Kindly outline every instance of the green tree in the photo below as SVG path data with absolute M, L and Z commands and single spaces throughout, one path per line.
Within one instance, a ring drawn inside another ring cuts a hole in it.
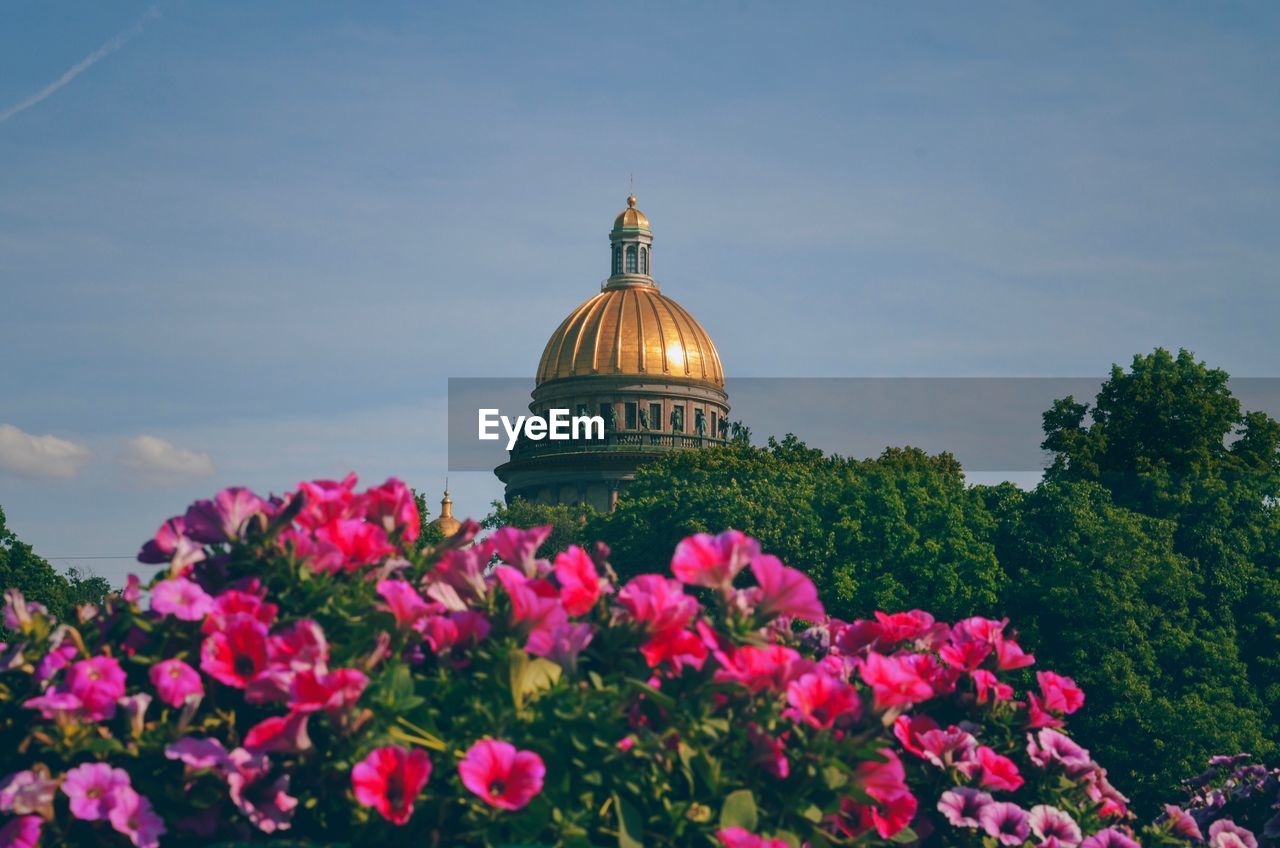
M 8 528 L 4 511 L 0 507 L 0 588 L 18 588 L 27 600 L 41 603 L 54 615 L 61 619 L 66 617 L 76 603 L 99 602 L 109 588 L 102 578 L 82 575 L 76 571 L 74 582 L 70 581 L 34 552 L 31 546 L 23 542 Z
M 444 540 L 444 534 L 436 525 L 432 524 L 431 514 L 425 494 L 415 489 L 411 489 L 419 517 L 419 534 L 415 547 L 420 551 L 428 547 L 434 547 Z

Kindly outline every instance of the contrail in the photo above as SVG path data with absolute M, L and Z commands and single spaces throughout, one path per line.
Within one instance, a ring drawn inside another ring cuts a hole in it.
M 140 32 L 147 19 L 158 16 L 158 8 L 153 6 L 130 27 L 71 67 L 59 78 L 31 96 L 0 112 L 0 123 L 3 123 L 18 114 L 40 103 L 67 85 L 79 75 L 99 61 L 122 47 Z

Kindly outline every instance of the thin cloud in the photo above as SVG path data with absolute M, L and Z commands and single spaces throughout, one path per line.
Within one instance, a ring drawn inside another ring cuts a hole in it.
M 212 459 L 208 454 L 181 448 L 161 438 L 144 434 L 129 440 L 126 444 L 124 459 L 125 464 L 132 468 L 147 472 L 169 475 L 194 476 L 205 476 L 213 473 L 214 469 Z
M 76 475 L 82 466 L 93 454 L 87 446 L 51 435 L 35 435 L 27 433 L 10 424 L 0 424 L 0 469 L 31 477 L 68 478 Z
M 0 112 L 0 124 L 5 122 L 16 115 L 40 103 L 66 86 L 82 73 L 101 60 L 122 47 L 140 32 L 148 19 L 159 15 L 158 7 L 153 6 L 130 27 L 116 36 L 67 70 L 56 80 L 29 97 Z

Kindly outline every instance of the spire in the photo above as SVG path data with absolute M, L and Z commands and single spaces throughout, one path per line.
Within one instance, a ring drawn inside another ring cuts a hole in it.
M 637 200 L 633 191 L 626 199 L 627 207 L 616 217 L 610 234 L 611 250 L 611 275 L 605 287 L 640 284 L 656 285 L 651 275 L 651 258 L 653 237 L 647 216 L 636 207 Z

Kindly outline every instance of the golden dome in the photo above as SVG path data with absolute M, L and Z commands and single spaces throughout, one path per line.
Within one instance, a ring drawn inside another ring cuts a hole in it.
M 614 231 L 625 229 L 641 229 L 646 230 L 650 229 L 648 217 L 636 207 L 636 196 L 632 193 L 627 199 L 627 207 L 616 217 L 613 227 Z
M 462 522 L 452 515 L 452 500 L 446 487 L 441 504 L 441 515 L 429 523 L 433 526 L 438 527 L 446 539 L 454 535 L 462 526 Z
M 680 379 L 707 382 L 723 388 L 724 376 L 719 355 L 705 330 L 687 311 L 651 284 L 612 285 L 578 307 L 561 323 L 546 345 L 537 370 L 537 384 L 570 377 L 621 375 L 649 376 L 658 379 Z

